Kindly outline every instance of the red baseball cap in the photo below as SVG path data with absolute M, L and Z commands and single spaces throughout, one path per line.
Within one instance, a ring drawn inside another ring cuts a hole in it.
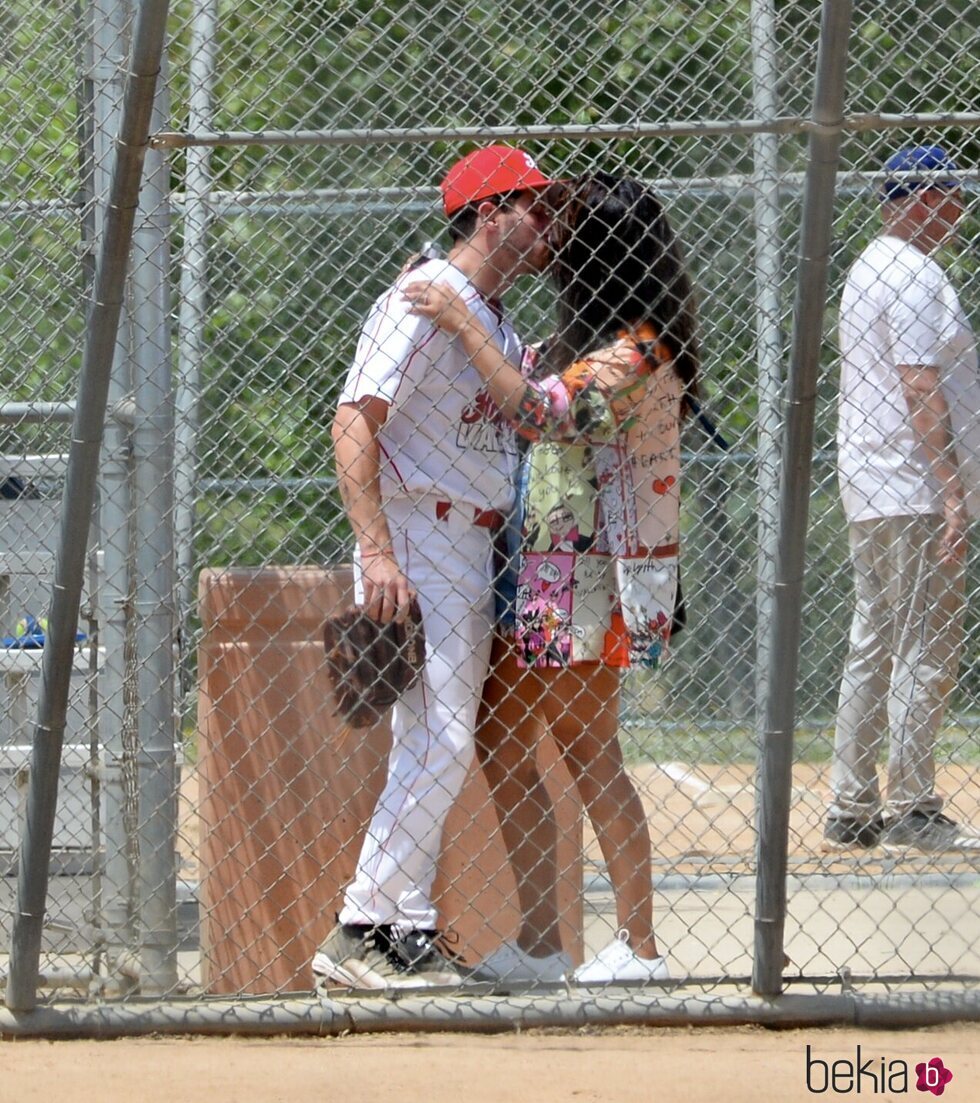
M 541 189 L 553 183 L 540 172 L 531 156 L 518 148 L 501 145 L 494 145 L 469 153 L 453 165 L 440 185 L 445 213 L 449 216 L 468 204 L 493 196 L 517 191 Z

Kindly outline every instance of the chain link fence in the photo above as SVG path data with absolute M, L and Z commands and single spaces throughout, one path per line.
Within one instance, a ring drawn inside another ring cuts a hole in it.
M 688 622 L 661 668 L 624 676 L 619 743 L 648 820 L 658 932 L 675 982 L 610 997 L 556 984 L 555 1019 L 570 1022 L 590 997 L 607 1014 L 643 1014 L 679 995 L 688 1010 L 747 991 L 758 924 L 757 775 L 770 701 L 795 692 L 796 741 L 788 808 L 784 985 L 796 991 L 939 989 L 968 1001 L 980 978 L 975 942 L 980 877 L 977 854 L 824 848 L 837 697 L 853 602 L 847 535 L 836 479 L 837 308 L 846 271 L 880 226 L 876 192 L 882 160 L 902 145 L 941 143 L 960 167 L 967 207 L 956 248 L 942 257 L 968 318 L 980 318 L 976 212 L 978 11 L 968 0 L 859 6 L 849 26 L 845 107 L 826 290 L 801 286 L 800 241 L 822 12 L 816 5 L 759 2 L 455 4 L 421 8 L 355 0 L 182 0 L 172 3 L 110 382 L 94 524 L 70 536 L 86 548 L 39 965 L 42 1002 L 135 1000 L 265 997 L 302 1019 L 285 994 L 312 990 L 311 958 L 331 929 L 385 775 L 389 725 L 361 733 L 341 726 L 326 686 L 320 635 L 324 618 L 350 597 L 353 539 L 337 493 L 330 425 L 367 310 L 427 240 L 449 247 L 436 184 L 462 152 L 494 140 L 522 146 L 555 179 L 604 170 L 645 180 L 663 198 L 697 291 L 705 408 L 726 446 L 691 423 L 683 432 L 682 561 Z M 0 665 L 6 690 L 0 725 L 4 935 L 33 876 L 16 859 L 30 791 L 31 751 L 71 429 L 98 251 L 113 208 L 106 205 L 136 15 L 129 3 L 100 0 L 69 9 L 8 2 L 0 11 L 0 232 L 3 470 L 0 474 Z M 824 297 L 797 684 L 774 684 L 770 639 L 779 596 L 780 470 L 795 305 L 814 290 Z M 521 900 L 483 773 L 474 765 L 445 826 L 435 900 L 467 966 L 517 935 Z M 567 768 L 546 738 L 537 757 L 557 819 L 562 945 L 576 966 L 606 944 L 619 926 L 606 862 Z M 955 820 L 980 827 L 977 618 L 968 601 L 965 648 L 936 752 L 938 785 Z M 507 293 L 506 309 L 522 337 L 539 341 L 553 329 L 554 287 L 528 277 Z M 478 1022 L 526 1005 L 519 987 L 481 984 L 456 995 Z M 404 1013 L 420 1022 L 444 1012 L 436 994 Z

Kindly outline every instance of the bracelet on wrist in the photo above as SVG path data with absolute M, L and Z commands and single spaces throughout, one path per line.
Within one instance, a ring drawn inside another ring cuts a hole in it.
M 387 545 L 382 547 L 378 547 L 372 550 L 360 552 L 360 559 L 382 556 L 394 556 L 394 549 L 392 545 Z

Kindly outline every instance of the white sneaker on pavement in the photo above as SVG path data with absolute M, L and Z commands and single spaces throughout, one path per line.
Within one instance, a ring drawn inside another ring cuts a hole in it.
M 534 983 L 539 982 L 559 982 L 571 967 L 571 957 L 563 951 L 542 957 L 533 956 L 513 941 L 507 941 L 473 968 L 472 978 L 476 980 Z
M 629 932 L 622 928 L 616 934 L 613 940 L 605 946 L 592 958 L 574 970 L 571 978 L 574 983 L 583 985 L 602 984 L 659 982 L 669 980 L 670 976 L 666 960 L 663 956 L 649 959 L 639 957 L 629 944 Z

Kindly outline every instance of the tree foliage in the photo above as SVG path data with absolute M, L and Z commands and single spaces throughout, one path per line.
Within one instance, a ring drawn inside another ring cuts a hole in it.
M 206 350 L 201 377 L 197 463 L 201 479 L 277 481 L 275 493 L 208 492 L 199 503 L 199 559 L 207 563 L 324 560 L 340 553 L 345 536 L 335 497 L 314 481 L 330 475 L 329 424 L 336 395 L 368 305 L 420 243 L 443 234 L 434 186 L 449 163 L 469 147 L 448 139 L 411 142 L 391 139 L 362 145 L 217 147 L 211 155 L 214 189 L 232 197 L 210 222 Z M 213 130 L 305 129 L 328 131 L 545 125 L 609 125 L 754 117 L 751 0 L 525 0 L 437 0 L 426 6 L 374 0 L 218 0 L 218 50 L 213 92 Z M 39 5 L 17 0 L 0 8 L 0 111 L 8 124 L 0 148 L 1 201 L 57 202 L 62 209 L 0 215 L 2 389 L 9 398 L 69 399 L 81 357 L 87 270 L 81 223 L 79 134 L 85 117 L 82 48 L 88 6 Z M 757 393 L 754 192 L 738 183 L 753 173 L 754 143 L 750 135 L 609 140 L 531 139 L 522 142 L 554 176 L 583 172 L 600 165 L 660 181 L 698 288 L 709 405 L 735 446 L 750 456 L 756 433 Z M 846 109 L 853 114 L 971 110 L 980 100 L 976 0 L 854 5 Z M 775 0 L 776 111 L 781 115 L 809 114 L 820 29 L 820 4 Z M 844 269 L 875 228 L 875 204 L 867 188 L 848 187 L 839 196 L 820 390 L 819 446 L 833 441 L 834 301 Z M 806 139 L 787 135 L 779 140 L 779 168 L 783 174 L 777 328 L 788 350 L 801 197 L 791 180 L 806 167 Z M 881 131 L 845 135 L 841 168 L 871 170 L 901 141 L 943 141 L 966 167 L 978 161 L 976 130 Z M 192 4 L 172 3 L 167 88 L 175 130 L 188 126 Z M 755 575 L 753 472 L 750 465 L 732 476 L 731 512 L 748 535 L 736 549 L 748 609 Z M 533 338 L 548 332 L 548 287 L 525 284 L 510 296 L 519 329 Z M 972 253 L 952 261 L 969 310 L 980 306 Z M 170 283 L 176 301 L 181 222 L 176 218 Z M 185 157 L 171 159 L 174 191 L 184 191 Z M 832 526 L 833 486 L 817 491 Z M 835 552 L 827 561 L 828 579 L 841 559 Z

